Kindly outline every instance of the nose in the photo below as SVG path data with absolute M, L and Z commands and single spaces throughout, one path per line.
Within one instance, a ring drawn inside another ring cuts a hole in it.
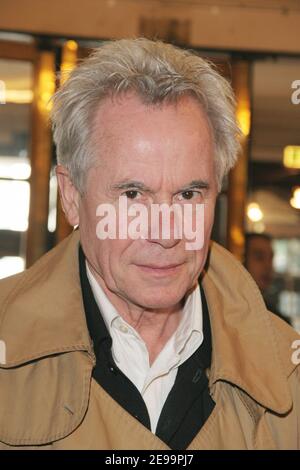
M 160 204 L 152 204 L 150 210 L 150 220 L 147 240 L 152 243 L 156 243 L 165 248 L 171 248 L 177 245 L 180 241 L 182 237 L 181 235 L 181 229 L 180 225 L 181 221 L 180 217 L 178 213 L 174 212 L 174 208 L 172 205 L 165 202 L 161 202 Z

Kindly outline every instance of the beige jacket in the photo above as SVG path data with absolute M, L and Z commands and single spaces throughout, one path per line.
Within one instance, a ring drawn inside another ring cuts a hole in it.
M 117 404 L 91 377 L 95 359 L 86 323 L 80 288 L 78 261 L 78 231 L 44 256 L 28 271 L 0 281 L 0 340 L 6 344 L 6 363 L 0 367 L 0 449 L 32 448 L 41 449 L 137 449 L 160 450 L 169 449 L 166 445 Z M 210 372 L 210 390 L 216 406 L 205 424 L 189 446 L 188 450 L 217 449 L 300 449 L 300 370 L 292 361 L 292 342 L 300 338 L 290 327 L 267 311 L 256 285 L 241 265 L 225 250 L 213 242 L 210 255 L 209 267 L 204 276 L 203 283 L 211 318 L 213 350 L 212 366 Z

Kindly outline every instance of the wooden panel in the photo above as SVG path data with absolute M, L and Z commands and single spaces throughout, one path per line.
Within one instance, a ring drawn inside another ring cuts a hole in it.
M 63 47 L 62 51 L 61 66 L 60 68 L 63 75 L 62 76 L 61 83 L 63 83 L 67 78 L 72 69 L 76 66 L 78 55 L 78 44 L 74 41 L 66 41 Z M 55 240 L 57 244 L 61 241 L 72 232 L 72 228 L 69 224 L 65 216 L 63 211 L 59 194 L 58 193 L 57 204 L 57 223 L 55 235 Z
M 244 258 L 244 239 L 245 215 L 247 191 L 247 176 L 249 152 L 248 145 L 250 129 L 250 66 L 248 62 L 244 61 L 235 61 L 232 66 L 232 83 L 235 91 L 237 102 L 237 116 L 240 126 L 243 131 L 243 135 L 241 139 L 241 154 L 236 165 L 229 175 L 228 196 L 228 223 L 227 248 L 242 262 Z
M 27 44 L 16 42 L 4 41 L 0 40 L 0 59 L 10 59 L 30 61 L 34 61 L 37 57 L 37 53 L 36 48 L 34 44 Z
M 47 228 L 49 201 L 49 178 L 51 166 L 52 144 L 51 133 L 49 123 L 49 100 L 55 89 L 55 60 L 54 53 L 50 51 L 40 51 L 35 65 L 34 76 L 34 98 L 32 108 L 32 134 L 31 157 L 31 187 L 30 202 L 29 225 L 27 239 L 27 251 L 26 262 L 28 267 L 44 254 L 47 249 L 47 242 L 48 232 Z
M 185 45 L 189 44 L 190 40 L 190 29 L 191 25 L 189 20 L 172 19 L 164 18 L 149 18 L 143 17 L 140 19 L 139 30 L 139 35 L 152 39 L 159 39 L 164 41 L 178 44 Z
M 179 0 L 170 1 L 140 0 L 85 0 L 84 4 L 81 0 L 52 0 L 48 2 L 44 0 L 1 0 L 0 30 L 24 32 L 65 37 L 77 37 L 97 39 L 128 37 L 136 37 L 139 33 L 140 18 L 166 20 L 170 21 L 190 22 L 190 46 L 227 50 L 243 50 L 300 53 L 299 29 L 300 19 L 299 1 L 295 0 L 283 0 L 279 2 L 247 1 L 234 1 L 210 2 Z

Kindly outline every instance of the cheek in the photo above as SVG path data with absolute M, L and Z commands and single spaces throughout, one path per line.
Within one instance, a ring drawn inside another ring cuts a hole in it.
M 211 232 L 213 224 L 214 216 L 214 205 L 205 207 L 204 218 L 203 247 L 200 249 L 194 252 L 189 264 L 193 276 L 198 277 L 203 269 L 206 261 L 209 248 Z
M 79 226 L 81 238 L 82 242 L 85 242 L 87 248 L 95 245 L 97 241 L 96 232 L 97 219 L 96 218 L 96 209 L 93 204 L 87 202 L 87 198 L 83 198 L 81 201 L 79 211 Z
M 203 269 L 203 268 L 206 261 L 208 248 L 209 244 L 208 243 L 204 243 L 204 246 L 199 250 L 195 252 L 194 263 L 194 267 L 196 274 L 198 277 Z
M 128 256 L 127 251 L 132 242 L 131 240 L 112 240 L 109 239 L 105 240 L 97 240 L 96 253 L 96 257 L 97 267 L 98 271 L 102 274 L 104 280 L 108 285 L 112 287 L 116 283 L 118 278 L 122 277 L 128 268 L 129 263 L 130 265 L 130 260 Z

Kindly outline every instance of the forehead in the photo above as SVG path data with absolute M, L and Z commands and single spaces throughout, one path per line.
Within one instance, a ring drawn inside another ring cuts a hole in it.
M 198 167 L 210 171 L 213 164 L 213 139 L 209 121 L 199 102 L 194 98 L 187 96 L 182 97 L 175 103 L 166 102 L 153 105 L 144 104 L 139 97 L 133 94 L 128 94 L 112 99 L 107 99 L 101 103 L 95 115 L 93 126 L 93 144 L 96 148 L 99 164 L 118 171 L 118 167 L 122 166 L 122 171 L 131 170 L 145 172 L 154 170 L 162 172 L 166 167 L 174 173 L 177 168 L 177 173 L 189 171 L 191 173 Z
M 140 97 L 134 93 L 128 91 L 128 93 L 106 98 L 98 105 L 93 122 L 93 132 L 106 137 L 110 135 L 115 137 L 116 131 L 121 133 L 123 129 L 134 131 L 131 125 L 134 121 L 138 126 L 139 130 L 143 129 L 149 131 L 153 128 L 152 124 L 156 122 L 163 123 L 169 128 L 180 126 L 185 131 L 187 130 L 186 126 L 192 130 L 195 126 L 199 130 L 210 132 L 210 128 L 208 119 L 199 101 L 195 98 L 189 95 L 184 95 L 173 102 L 163 101 L 165 102 L 154 104 L 145 104 Z

